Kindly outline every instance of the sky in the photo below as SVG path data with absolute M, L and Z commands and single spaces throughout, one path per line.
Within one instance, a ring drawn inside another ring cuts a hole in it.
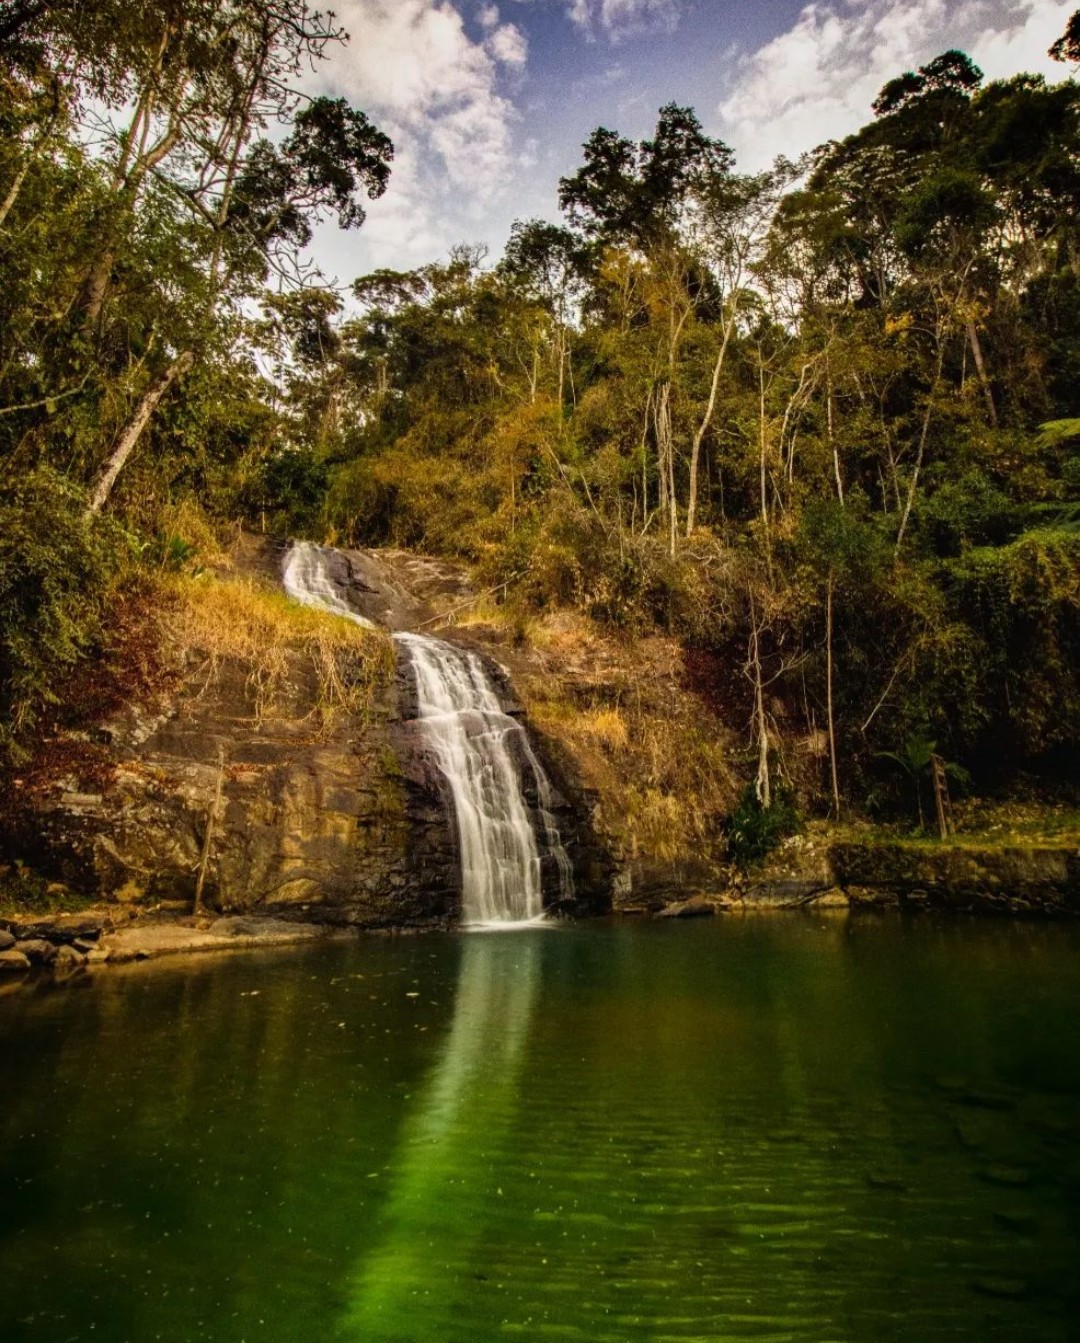
M 365 0 L 332 0 L 332 7 L 351 40 L 320 65 L 308 84 L 312 90 L 345 97 L 392 137 L 396 149 L 390 186 L 358 232 L 320 226 L 311 251 L 325 273 L 343 283 L 379 267 L 410 269 L 445 256 L 454 243 L 484 243 L 497 258 L 514 218 L 557 218 L 557 180 L 580 166 L 582 142 L 600 124 L 638 140 L 651 134 L 659 107 L 670 102 L 694 107 L 706 131 L 731 145 L 740 169 L 758 170 L 782 152 L 790 157 L 854 130 L 869 118 L 871 102 L 886 80 L 954 46 L 969 52 L 990 79 L 1028 70 L 1058 81 L 1069 72 L 1046 57 L 1047 48 L 1061 33 L 1078 0 L 756 0 Z

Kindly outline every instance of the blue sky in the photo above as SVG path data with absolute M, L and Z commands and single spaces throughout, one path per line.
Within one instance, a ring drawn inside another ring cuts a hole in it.
M 1027 68 L 1060 80 L 1067 72 L 1046 59 L 1046 49 L 1062 31 L 1078 0 L 771 0 L 753 4 L 723 0 L 339 0 L 332 6 L 352 37 L 313 76 L 321 90 L 347 96 L 394 138 L 397 153 L 391 185 L 358 234 L 320 228 L 312 251 L 326 272 L 345 282 L 378 266 L 410 268 L 445 255 L 455 242 L 483 242 L 497 255 L 515 217 L 557 216 L 557 179 L 579 165 L 581 142 L 601 123 L 637 139 L 651 132 L 659 106 L 671 101 L 694 106 L 706 129 L 734 147 L 739 165 L 750 170 L 853 130 L 869 116 L 870 103 L 885 80 L 953 46 L 969 51 L 992 79 Z

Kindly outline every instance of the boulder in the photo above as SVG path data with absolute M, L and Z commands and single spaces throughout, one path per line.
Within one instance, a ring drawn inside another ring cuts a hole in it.
M 6 929 L 0 928 L 0 951 L 4 951 L 8 950 L 14 946 L 16 941 L 15 937 Z
M 64 977 L 73 973 L 82 968 L 86 962 L 86 956 L 70 945 L 62 945 L 57 950 L 55 958 L 52 964 L 53 973 L 59 977 Z
M 31 938 L 18 942 L 18 948 L 33 964 L 50 965 L 57 955 L 57 948 L 50 941 L 40 938 Z
M 13 948 L 0 951 L 0 973 L 13 973 L 24 972 L 30 969 L 30 959 L 20 951 Z

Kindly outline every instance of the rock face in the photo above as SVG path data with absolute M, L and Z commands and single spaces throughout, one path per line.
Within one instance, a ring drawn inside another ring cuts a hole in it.
M 202 903 L 208 911 L 357 927 L 434 926 L 455 922 L 460 912 L 459 861 L 443 783 L 417 732 L 411 674 L 402 668 L 378 693 L 368 719 L 339 721 L 331 734 L 321 737 L 313 726 L 316 690 L 311 669 L 298 661 L 291 674 L 295 698 L 287 716 L 261 717 L 245 668 L 223 665 L 211 676 L 190 674 L 180 692 L 157 705 L 133 705 L 99 731 L 108 746 L 110 780 L 91 793 L 78 778 L 62 779 L 18 827 L 0 825 L 0 852 L 87 896 L 131 906 L 192 909 L 200 870 L 204 873 Z M 368 557 L 343 554 L 338 565 L 356 608 L 377 617 L 417 619 L 424 608 L 387 579 L 380 584 L 377 564 Z M 559 810 L 572 859 L 588 851 L 564 794 Z M 269 578 L 276 573 L 280 555 L 270 544 L 254 548 L 246 567 Z M 505 681 L 498 686 L 509 710 L 520 712 Z M 592 908 L 587 880 L 579 908 Z M 221 800 L 207 836 L 219 782 Z M 425 575 L 437 587 L 438 573 Z
M 830 846 L 830 857 L 837 883 L 847 890 L 853 902 L 866 901 L 928 906 L 945 910 L 1017 914 L 1080 915 L 1080 850 L 1013 846 L 974 848 L 959 846 L 926 847 L 889 844 L 869 846 L 843 843 Z
M 941 910 L 954 912 L 1080 916 L 1080 851 L 1066 847 L 978 846 L 961 842 L 937 844 L 848 840 L 815 844 L 790 842 L 739 893 L 746 908 L 849 908 L 886 907 Z

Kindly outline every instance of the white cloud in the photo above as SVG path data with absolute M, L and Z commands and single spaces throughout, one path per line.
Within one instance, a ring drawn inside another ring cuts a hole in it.
M 613 41 L 647 32 L 673 30 L 677 24 L 683 7 L 683 0 L 567 0 L 567 11 L 572 21 L 591 35 L 600 32 Z
M 363 107 L 399 140 L 435 150 L 451 185 L 488 197 L 506 183 L 512 162 L 512 128 L 516 118 L 514 107 L 499 85 L 504 68 L 520 69 L 527 56 L 524 38 L 512 24 L 500 25 L 482 43 L 470 39 L 461 15 L 449 0 L 341 0 L 335 11 L 352 36 L 347 48 L 334 55 L 326 73 L 330 81 Z
M 313 251 L 324 268 L 345 280 L 378 266 L 406 267 L 425 263 L 446 252 L 452 244 L 482 234 L 485 213 L 498 210 L 519 170 L 515 140 L 520 118 L 511 97 L 527 61 L 527 40 L 515 25 L 501 21 L 497 4 L 483 4 L 475 14 L 483 36 L 471 38 L 456 0 L 338 0 L 335 14 L 350 34 L 350 42 L 316 70 L 313 81 L 363 108 L 396 145 L 390 184 L 385 196 L 369 205 L 367 222 L 359 233 L 343 234 L 328 227 L 319 229 Z
M 527 40 L 519 28 L 512 24 L 501 24 L 492 31 L 485 42 L 485 48 L 495 61 L 506 66 L 517 69 L 523 69 L 526 64 L 528 51 Z
M 1077 0 L 820 0 L 805 7 L 792 27 L 737 64 L 733 89 L 718 108 L 723 136 L 733 145 L 744 169 L 764 166 L 780 153 L 792 156 L 832 138 L 842 137 L 867 122 L 873 101 L 886 81 L 952 47 L 968 51 L 989 78 L 1005 77 L 1022 70 L 1045 73 L 1053 80 L 1064 76 L 1065 70 L 1047 59 L 1046 50 L 1061 32 Z

